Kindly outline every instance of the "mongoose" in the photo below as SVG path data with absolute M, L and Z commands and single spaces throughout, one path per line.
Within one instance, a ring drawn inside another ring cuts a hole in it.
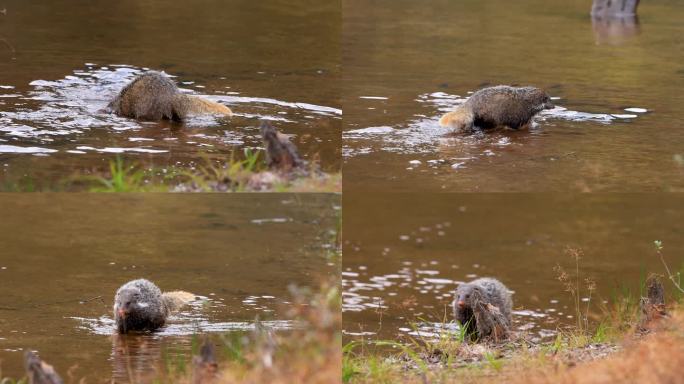
M 188 115 L 207 114 L 219 114 L 231 116 L 233 112 L 224 105 L 195 96 L 182 94 L 173 81 L 160 73 L 152 71 L 139 76 L 123 88 L 117 96 L 111 101 L 106 110 L 120 116 L 151 121 L 164 120 L 183 121 Z
M 452 111 L 442 116 L 439 122 L 441 126 L 450 127 L 456 132 L 463 132 L 468 133 L 473 131 L 474 127 L 485 130 L 504 126 L 516 129 L 527 125 L 534 115 L 545 109 L 555 108 L 549 97 L 544 91 L 534 87 L 514 87 L 501 85 L 482 89 L 471 95 L 466 102 L 458 106 Z
M 193 294 L 181 291 L 163 292 L 154 284 L 146 279 L 138 279 L 129 282 L 120 287 L 116 292 L 113 309 L 118 333 L 127 333 L 131 331 L 153 331 L 163 326 L 168 316 L 185 304 L 195 299 Z
M 510 327 L 511 323 L 512 300 L 510 292 L 503 283 L 494 278 L 485 277 L 477 279 L 467 283 L 460 284 L 455 291 L 455 299 L 453 303 L 454 316 L 461 325 L 466 327 L 466 334 L 471 336 L 474 335 L 479 338 L 488 336 L 492 329 L 491 324 L 478 324 L 477 319 L 480 315 L 476 312 L 482 310 L 482 305 L 496 315 L 500 315 L 505 327 Z M 487 304 L 496 307 L 496 310 L 490 308 Z

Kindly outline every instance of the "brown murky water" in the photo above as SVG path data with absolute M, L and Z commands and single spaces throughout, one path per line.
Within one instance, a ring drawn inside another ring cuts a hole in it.
M 339 171 L 341 166 L 341 115 L 339 95 L 339 73 L 340 3 L 335 1 L 302 1 L 294 3 L 279 0 L 259 1 L 206 1 L 191 4 L 153 0 L 142 2 L 5 1 L 0 6 L 8 11 L 0 17 L 0 189 L 58 189 L 61 181 L 77 173 L 104 169 L 117 152 L 127 160 L 138 161 L 151 168 L 174 166 L 191 169 L 206 156 L 225 159 L 234 151 L 260 146 L 259 119 L 266 119 L 283 132 L 291 135 L 305 158 L 319 160 L 325 171 Z M 182 89 L 224 103 L 237 114 L 231 119 L 198 118 L 183 126 L 160 123 L 138 123 L 97 112 L 136 74 L 147 69 L 162 70 L 173 77 Z
M 580 0 L 553 2 L 534 0 L 523 3 L 504 1 L 429 1 L 348 1 L 343 2 L 343 85 L 345 191 L 620 191 L 664 191 L 684 189 L 684 128 L 681 115 L 684 80 L 684 5 L 679 2 L 660 0 L 641 2 L 638 25 L 593 23 L 589 16 L 591 1 Z M 560 107 L 541 116 L 531 131 L 492 134 L 483 139 L 468 137 L 444 139 L 445 131 L 438 127 L 437 118 L 480 87 L 498 84 L 529 84 L 545 88 Z
M 553 336 L 558 327 L 576 323 L 575 312 L 570 295 L 556 278 L 554 268 L 558 263 L 571 273 L 575 262 L 564 251 L 569 247 L 583 250 L 580 262 L 581 277 L 596 280 L 597 288 L 589 301 L 591 313 L 598 314 L 602 305 L 616 293 L 628 288 L 635 295 L 639 294 L 640 279 L 645 272 L 665 273 L 655 252 L 653 240 L 662 240 L 666 259 L 673 270 L 684 268 L 682 231 L 681 223 L 684 218 L 684 196 L 676 194 L 636 194 L 560 195 L 538 194 L 371 194 L 360 200 L 348 194 L 344 196 L 343 328 L 347 340 L 363 337 L 380 340 L 402 338 L 419 333 L 427 337 L 438 332 L 442 324 L 453 320 L 451 309 L 452 294 L 458 283 L 490 275 L 499 278 L 514 292 L 514 325 L 517 330 L 529 332 L 530 337 L 540 340 Z M 583 281 L 581 297 L 589 298 Z
M 277 194 L 261 196 L 240 195 L 229 199 L 218 195 L 195 195 L 137 194 L 124 196 L 67 194 L 0 196 L 0 357 L 3 376 L 19 377 L 23 371 L 23 352 L 28 349 L 36 350 L 65 376 L 68 369 L 75 366 L 74 377 L 99 382 L 115 378 L 119 382 L 142 376 L 162 361 L 162 353 L 188 355 L 194 335 L 222 333 L 252 328 L 257 317 L 276 330 L 288 330 L 295 325 L 278 317 L 290 298 L 288 286 L 292 284 L 315 288 L 323 277 L 339 273 L 339 260 L 328 259 L 338 223 L 340 197 L 335 195 L 303 195 Z M 147 336 L 112 337 L 111 307 L 115 290 L 124 282 L 141 277 L 149 278 L 164 290 L 185 290 L 205 298 L 174 317 L 161 332 Z

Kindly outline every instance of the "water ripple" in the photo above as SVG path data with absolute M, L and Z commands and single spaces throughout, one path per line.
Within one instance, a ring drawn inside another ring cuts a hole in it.
M 56 145 L 55 137 L 61 137 L 62 144 L 72 142 L 93 130 L 110 130 L 115 132 L 138 131 L 156 123 L 139 122 L 103 112 L 108 103 L 126 84 L 149 69 L 120 64 L 103 66 L 87 63 L 85 68 L 73 71 L 73 74 L 57 80 L 34 80 L 28 84 L 33 88 L 24 94 L 15 92 L 5 93 L 1 91 L 15 91 L 14 86 L 0 86 L 0 97 L 7 100 L 0 114 L 0 139 L 13 142 L 31 150 L 10 150 L 5 147 L 5 152 L 20 153 L 35 153 L 35 146 Z M 262 119 L 290 123 L 318 118 L 341 118 L 342 113 L 340 109 L 300 102 L 283 101 L 270 98 L 242 96 L 235 92 L 218 91 L 215 95 L 198 93 L 205 86 L 193 85 L 193 89 L 180 88 L 181 92 L 199 96 L 231 106 L 238 105 L 235 117 Z M 135 152 L 162 153 L 168 151 L 151 148 L 88 147 L 76 148 L 77 144 L 62 151 L 69 153 L 81 153 L 84 149 L 107 153 Z M 255 132 L 231 130 L 225 132 L 225 136 L 215 135 L 207 138 L 221 144 L 242 145 L 246 138 L 254 136 Z M 191 116 L 184 124 L 189 127 L 207 127 L 226 125 L 226 120 L 222 116 Z M 185 142 L 199 147 L 213 144 L 194 142 Z M 39 153 L 52 153 L 54 150 L 45 150 Z M 134 141 L 140 141 L 146 138 L 136 137 Z M 194 82 L 185 82 L 181 85 L 190 85 Z
M 346 131 L 343 133 L 344 143 L 343 156 L 347 158 L 368 154 L 372 152 L 385 152 L 428 155 L 445 150 L 450 153 L 467 153 L 462 159 L 451 157 L 434 159 L 434 166 L 444 163 L 456 169 L 465 164 L 461 160 L 469 161 L 485 156 L 496 155 L 497 149 L 512 144 L 511 138 L 504 133 L 495 132 L 490 134 L 450 135 L 450 129 L 439 126 L 439 119 L 443 113 L 449 112 L 456 106 L 464 103 L 468 98 L 441 92 L 435 92 L 418 95 L 414 102 L 425 104 L 433 111 L 429 115 L 415 114 L 407 123 L 394 126 L 375 126 Z M 636 113 L 643 113 L 648 110 L 641 108 L 625 108 L 630 114 L 591 113 L 569 110 L 563 107 L 557 106 L 553 109 L 543 111 L 535 117 L 531 128 L 533 132 L 540 128 L 537 122 L 558 119 L 579 122 L 589 122 L 608 124 L 616 120 L 629 120 L 637 117 Z

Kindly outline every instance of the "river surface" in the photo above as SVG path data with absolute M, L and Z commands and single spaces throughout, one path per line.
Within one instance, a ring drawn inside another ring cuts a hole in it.
M 345 191 L 526 191 L 681 191 L 684 187 L 684 126 L 681 115 L 684 80 L 684 3 L 659 0 L 641 2 L 636 23 L 592 21 L 589 15 L 591 1 L 527 1 L 523 4 L 504 0 L 482 1 L 363 1 L 351 0 L 343 2 L 343 126 Z M 558 107 L 537 117 L 532 129 L 521 132 L 498 132 L 484 136 L 450 136 L 437 124 L 438 118 L 481 87 L 500 84 L 532 85 L 546 89 Z
M 141 163 L 145 168 L 165 168 L 172 166 L 190 170 L 206 158 L 227 160 L 234 151 L 239 156 L 244 148 L 261 147 L 259 120 L 267 120 L 282 132 L 289 134 L 306 159 L 319 161 L 324 171 L 339 171 L 341 166 L 341 107 L 339 97 L 339 65 L 340 11 L 339 1 L 302 1 L 295 4 L 280 0 L 258 1 L 206 1 L 196 4 L 153 0 L 142 2 L 7 1 L 0 5 L 7 13 L 0 15 L 0 189 L 59 189 L 60 182 L 77 174 L 106 170 L 110 161 L 118 154 L 128 161 Z M 100 112 L 120 89 L 138 74 L 147 70 L 165 71 L 184 91 L 228 105 L 236 115 L 231 118 L 196 117 L 184 124 L 142 123 Z
M 343 329 L 347 341 L 363 337 L 373 340 L 391 340 L 422 337 L 430 338 L 440 334 L 445 324 L 449 332 L 456 331 L 451 308 L 453 293 L 458 283 L 488 276 L 499 278 L 514 294 L 514 328 L 534 341 L 545 341 L 554 336 L 558 328 L 576 324 L 576 313 L 570 293 L 565 291 L 554 268 L 558 264 L 574 277 L 575 263 L 566 248 L 579 249 L 583 254 L 579 262 L 582 300 L 583 313 L 588 303 L 592 328 L 603 306 L 611 303 L 615 293 L 629 290 L 635 296 L 639 295 L 640 282 L 645 272 L 666 273 L 654 249 L 654 240 L 663 241 L 665 258 L 672 270 L 684 268 L 681 222 L 684 218 L 684 197 L 677 194 L 602 194 L 594 195 L 504 194 L 387 194 L 371 193 L 360 199 L 344 195 Z M 589 295 L 584 278 L 595 280 L 596 290 Z M 674 288 L 666 282 L 666 290 L 672 294 Z
M 27 195 L 0 195 L 0 314 L 0 355 L 2 376 L 19 377 L 23 374 L 23 354 L 27 349 L 35 350 L 65 377 L 72 366 L 74 377 L 98 382 L 127 381 L 145 377 L 164 361 L 163 355 L 188 357 L 194 335 L 219 335 L 253 328 L 257 318 L 276 331 L 285 332 L 298 324 L 280 317 L 291 298 L 288 288 L 291 284 L 316 289 L 322 279 L 339 273 L 339 261 L 331 258 L 330 253 L 338 223 L 340 197 L 332 194 L 241 196 L 202 195 L 137 194 L 124 196 L 67 194 Z M 151 335 L 113 336 L 112 306 L 115 290 L 126 281 L 143 277 L 155 282 L 163 291 L 184 290 L 199 296 L 199 300 L 172 317 L 161 331 Z

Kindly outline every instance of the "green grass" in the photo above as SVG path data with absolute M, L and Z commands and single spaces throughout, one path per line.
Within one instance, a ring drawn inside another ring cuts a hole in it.
M 595 330 L 594 334 L 591 338 L 591 343 L 603 343 L 609 341 L 609 336 L 611 329 L 605 320 L 599 323 Z
M 89 188 L 93 192 L 113 192 L 117 193 L 126 192 L 136 192 L 145 190 L 145 172 L 134 166 L 129 166 L 125 165 L 121 157 L 117 155 L 114 161 L 110 161 L 109 168 L 110 173 L 109 177 L 93 177 L 92 180 L 99 185 Z
M 25 378 L 18 379 L 6 378 L 1 378 L 1 374 L 0 376 L 0 384 L 27 384 L 28 382 L 29 381 Z
M 277 172 L 269 172 L 264 162 L 264 151 L 245 148 L 239 157 L 234 151 L 227 161 L 218 160 L 203 156 L 203 161 L 194 170 L 172 166 L 164 168 L 151 167 L 146 169 L 138 162 L 127 162 L 119 155 L 109 162 L 108 169 L 97 175 L 79 175 L 69 178 L 59 185 L 64 185 L 63 189 L 71 190 L 84 188 L 91 192 L 162 192 L 175 191 L 198 192 L 243 192 L 251 190 L 250 184 L 255 180 L 265 180 L 265 191 L 280 192 L 341 192 L 341 173 L 329 175 L 311 171 L 310 176 L 290 178 L 279 176 Z M 37 190 L 34 181 L 29 179 L 13 183 L 5 183 L 4 189 L 23 192 Z
M 38 190 L 35 180 L 27 176 L 26 176 L 14 182 L 10 181 L 5 181 L 2 186 L 2 191 L 9 192 L 34 192 Z
M 357 369 L 356 365 L 356 361 L 352 355 L 352 351 L 355 346 L 353 342 L 352 342 L 345 345 L 342 350 L 343 357 L 342 364 L 342 380 L 344 384 L 350 382 L 355 375 L 361 371 Z
M 165 372 L 171 375 L 183 375 L 187 374 L 188 363 L 187 358 L 181 350 L 177 350 L 172 348 L 162 350 L 162 361 L 164 366 Z
M 236 192 L 240 192 L 245 191 L 249 182 L 251 176 L 256 173 L 263 171 L 265 167 L 259 159 L 263 157 L 263 151 L 245 148 L 243 152 L 244 158 L 240 159 L 236 158 L 235 152 L 232 153 L 230 159 L 224 163 L 217 163 L 204 156 L 204 163 L 198 166 L 196 171 L 184 171 L 183 173 L 188 183 L 192 184 L 195 189 L 202 191 L 215 191 L 218 184 L 225 185 L 228 190 Z
M 244 345 L 246 338 L 245 332 L 237 332 L 226 334 L 221 337 L 224 355 L 227 360 L 242 364 L 246 362 L 244 349 Z
M 639 290 L 631 289 L 624 283 L 614 289 L 610 301 L 598 312 L 587 303 L 580 302 L 579 298 L 587 295 L 591 298 L 596 285 L 581 269 L 581 251 L 574 250 L 567 253 L 573 263 L 569 273 L 560 266 L 555 268 L 559 281 L 570 297 L 576 314 L 581 320 L 570 326 L 559 327 L 555 338 L 539 344 L 531 342 L 521 337 L 502 344 L 481 344 L 476 347 L 465 333 L 466 327 L 459 327 L 457 331 L 447 331 L 449 323 L 446 314 L 443 321 L 445 331 L 434 337 L 424 338 L 420 333 L 400 343 L 396 341 L 352 341 L 343 348 L 343 361 L 342 378 L 345 383 L 368 382 L 474 382 L 480 379 L 518 370 L 536 369 L 553 363 L 557 356 L 581 356 L 590 344 L 614 344 L 634 329 L 638 319 L 640 294 L 645 288 L 646 274 L 642 273 Z M 410 324 L 414 331 L 418 330 L 417 324 Z M 380 350 L 380 346 L 392 347 Z
M 487 353 L 484 353 L 484 357 L 488 364 L 494 371 L 499 372 L 503 369 L 504 360 L 497 357 L 494 353 L 489 352 L 485 352 Z
M 684 288 L 681 277 L 684 269 L 684 263 L 680 266 L 680 270 L 673 273 L 665 259 L 663 250 L 664 250 L 663 242 L 659 240 L 655 240 L 654 244 L 656 252 L 663 266 L 666 273 L 666 278 L 669 279 L 675 289 L 673 295 L 676 301 L 679 303 L 684 295 Z
M 675 290 L 674 294 L 676 302 L 680 303 L 684 302 L 684 293 L 678 290 Z M 684 260 L 680 265 L 679 270 L 677 273 L 680 278 L 684 273 Z

